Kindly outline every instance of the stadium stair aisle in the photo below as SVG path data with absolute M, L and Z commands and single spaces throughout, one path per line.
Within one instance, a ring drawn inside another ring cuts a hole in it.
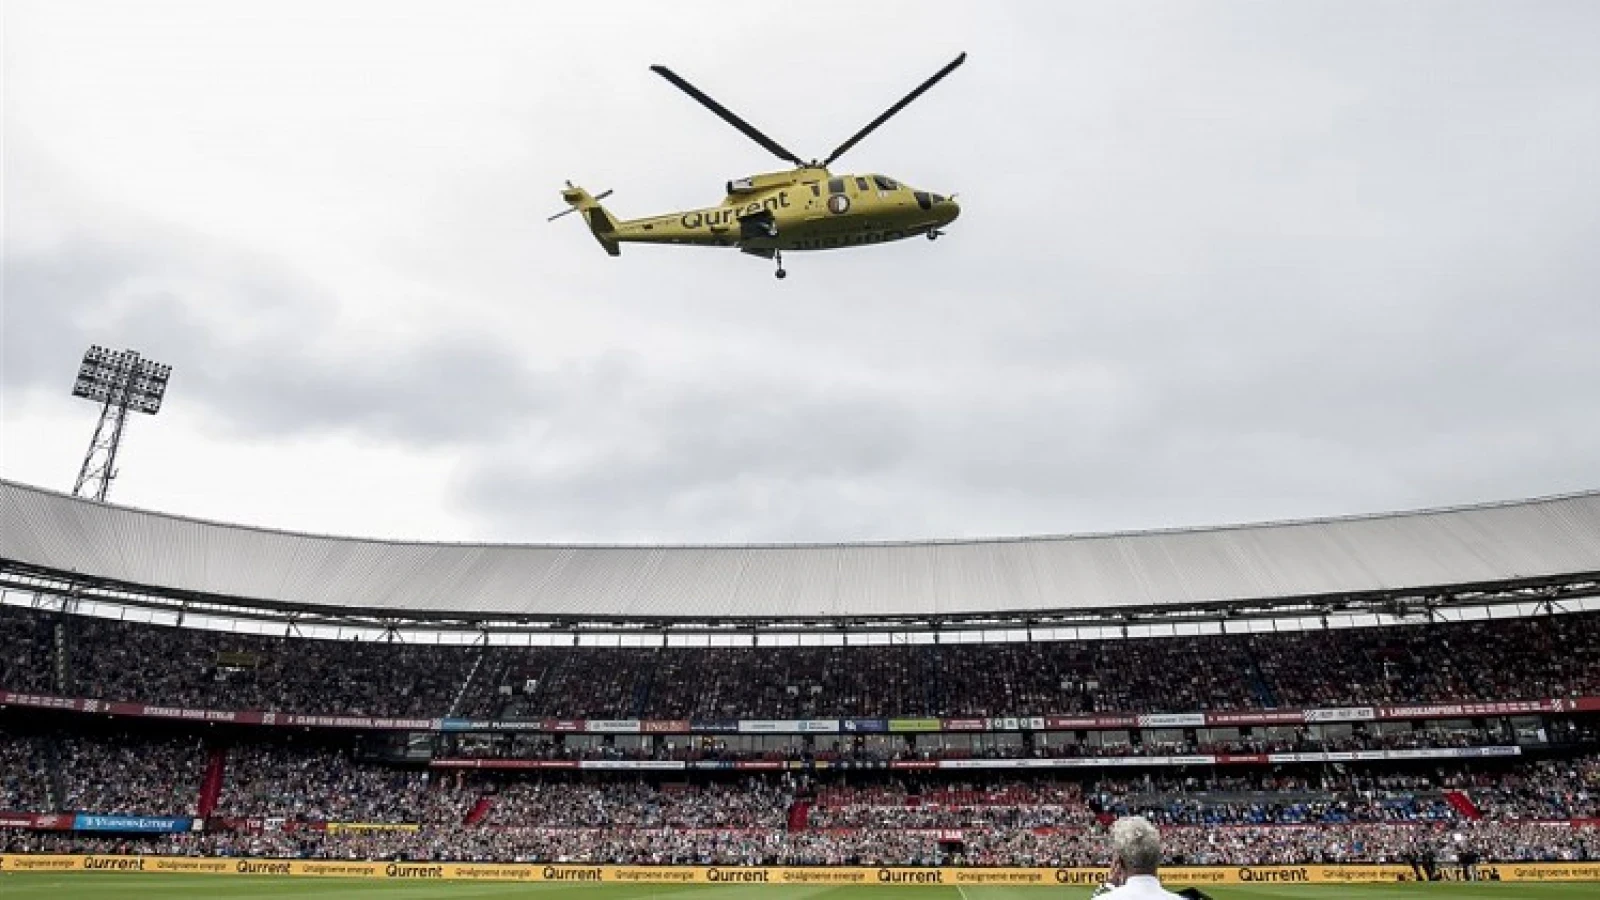
M 196 807 L 197 815 L 202 819 L 211 816 L 216 809 L 225 780 L 227 753 L 225 748 L 217 746 L 209 747 L 205 773 L 201 785 L 200 793 Z
M 1481 811 L 1465 792 L 1458 790 L 1446 790 L 1443 795 L 1447 803 L 1467 821 L 1477 821 L 1483 818 Z
M 802 800 L 797 800 L 790 805 L 787 819 L 789 832 L 801 832 L 807 830 L 809 819 L 810 802 Z
M 63 774 L 60 747 L 56 735 L 43 740 L 39 745 L 46 765 L 46 775 L 47 805 L 51 810 L 61 810 L 66 808 L 67 799 L 66 784 Z
M 1253 643 L 1246 642 L 1245 648 L 1249 661 L 1248 677 L 1252 691 L 1259 705 L 1264 708 L 1270 709 L 1278 707 L 1278 700 L 1262 668 Z
M 485 645 L 477 654 L 454 699 L 446 713 L 447 717 L 456 717 L 461 715 L 475 685 L 475 681 L 480 671 L 484 669 L 484 664 L 490 649 Z

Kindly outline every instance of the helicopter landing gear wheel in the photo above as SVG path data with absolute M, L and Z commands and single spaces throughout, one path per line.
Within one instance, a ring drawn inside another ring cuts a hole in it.
M 933 241 L 943 235 L 943 232 L 936 229 L 930 229 L 926 234 L 928 240 Z
M 786 278 L 787 273 L 783 266 L 782 257 L 781 252 L 775 252 L 774 257 L 777 267 L 775 273 L 775 277 L 780 280 Z

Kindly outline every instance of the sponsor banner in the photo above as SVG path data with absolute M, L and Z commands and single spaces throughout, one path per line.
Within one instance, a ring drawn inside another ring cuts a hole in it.
M 360 822 L 326 822 L 323 829 L 328 832 L 366 832 L 389 831 L 412 832 L 420 831 L 420 825 L 416 823 L 382 823 Z
M 1506 757 L 1520 755 L 1522 749 L 1516 746 L 1494 746 L 1490 747 L 1448 748 L 1419 748 L 1390 750 L 1283 753 L 1267 754 L 1267 760 L 1271 763 L 1343 762 L 1356 761 L 1387 761 L 1464 758 Z
M 738 732 L 766 734 L 775 733 L 797 733 L 800 729 L 800 720 L 739 720 L 737 728 Z
M 454 718 L 445 718 L 440 720 L 440 730 L 446 732 L 477 731 L 485 731 L 492 730 L 495 723 L 491 720 L 477 720 Z
M 899 719 L 889 719 L 887 723 L 889 732 L 936 732 L 940 730 L 941 723 L 939 719 L 931 718 L 901 718 Z
M 264 720 L 266 714 L 258 713 L 129 704 L 109 704 L 114 709 L 108 710 L 114 715 L 130 715 L 147 718 L 170 719 L 189 721 L 236 723 L 243 719 L 253 724 Z M 86 707 L 96 701 L 84 701 L 86 705 L 85 712 L 95 711 Z
M 265 830 L 266 820 L 260 817 L 232 817 L 214 816 L 206 818 L 204 831 L 216 831 L 258 833 Z
M 338 715 L 308 715 L 265 712 L 250 715 L 259 715 L 259 724 L 274 726 L 345 729 L 379 730 L 442 731 L 442 719 L 408 719 Z M 225 721 L 246 721 L 243 719 L 229 719 Z
M 1137 716 L 1137 723 L 1139 727 L 1146 728 L 1203 727 L 1206 723 L 1206 715 L 1201 713 L 1191 714 L 1146 714 Z
M 738 732 L 743 733 L 771 734 L 832 733 L 840 732 L 840 719 L 806 719 L 804 720 L 742 720 L 738 722 Z
M 641 722 L 634 720 L 600 720 L 588 723 L 581 720 L 551 719 L 532 721 L 428 718 L 393 718 L 341 715 L 308 715 L 246 710 L 213 710 L 0 691 L 0 704 L 52 710 L 185 721 L 310 728 L 429 731 L 514 731 L 630 733 L 739 733 L 741 724 L 734 720 L 672 720 Z M 1376 719 L 1428 719 L 1600 711 L 1600 696 L 1470 703 L 1404 705 L 1296 710 L 1247 710 L 1181 714 L 1006 717 L 983 719 L 987 730 L 1110 730 L 1138 728 L 1229 726 L 1365 721 Z M 837 733 L 941 731 L 944 723 L 931 719 L 854 719 L 846 720 L 783 720 L 784 727 L 754 733 Z M 972 719 L 952 719 L 953 731 L 978 730 L 967 725 Z
M 1300 724 L 1307 721 L 1305 712 L 1300 710 L 1254 710 L 1256 711 L 1218 712 L 1209 712 L 1204 715 L 1205 725 L 1212 727 L 1247 726 L 1287 724 Z
M 1073 717 L 1055 716 L 1046 716 L 1044 720 L 1044 728 L 1054 730 L 1106 730 L 1132 728 L 1137 726 L 1137 718 L 1133 716 L 1077 716 Z
M 1373 751 L 1345 751 L 1259 754 L 1118 756 L 1094 757 L 912 760 L 855 760 L 806 762 L 798 760 L 595 760 L 435 759 L 428 764 L 435 768 L 643 770 L 672 771 L 688 769 L 716 770 L 776 771 L 808 768 L 924 770 L 997 770 L 1240 765 L 1513 757 L 1522 754 L 1519 746 L 1491 746 L 1459 748 L 1422 748 Z
M 1352 722 L 1374 720 L 1377 716 L 1377 710 L 1371 707 L 1347 707 L 1339 708 L 1310 709 L 1303 711 L 1304 720 L 1309 723 Z
M 593 733 L 638 733 L 642 730 L 640 720 L 587 720 L 586 725 L 586 731 Z
M 996 720 L 980 718 L 947 718 L 939 720 L 941 731 L 950 732 L 981 731 L 989 730 L 991 722 Z
M 9 828 L 35 830 L 71 830 L 75 818 L 72 814 L 43 814 L 19 812 L 0 812 L 0 828 Z
M 192 830 L 194 821 L 191 817 L 167 817 L 77 814 L 72 819 L 72 829 L 79 831 L 100 831 L 158 833 L 180 833 Z
M 237 874 L 237 861 L 225 858 L 191 858 L 157 857 L 150 860 L 143 871 L 162 873 L 197 874 L 217 875 L 222 874 Z
M 645 720 L 640 723 L 642 732 L 649 734 L 688 734 L 691 730 L 690 720 Z
M 959 885 L 992 886 L 1056 885 L 1051 870 L 1032 868 L 996 868 L 964 868 L 947 870 L 952 874 L 946 883 Z
M 1039 758 L 1020 758 L 1018 759 L 965 759 L 941 760 L 939 768 L 956 770 L 971 769 L 1038 769 L 1065 768 L 1079 760 Z
M 234 875 L 261 877 L 335 877 L 409 881 L 458 880 L 590 883 L 763 885 L 956 885 L 1096 887 L 1106 878 L 1105 868 L 770 867 L 616 866 L 612 865 L 376 862 L 138 856 L 0 855 L 0 871 L 72 872 L 87 871 L 139 873 Z M 1263 884 L 1349 884 L 1411 881 L 1410 867 L 1394 865 L 1289 865 L 1228 867 L 1164 867 L 1162 881 L 1172 888 L 1208 885 Z M 1600 863 L 1480 864 L 1479 873 L 1488 881 L 1600 881 Z
M 690 722 L 690 730 L 694 733 L 709 733 L 716 734 L 737 733 L 741 730 L 739 720 L 709 720 L 695 719 Z
M 344 861 L 326 861 L 286 862 L 275 860 L 244 860 L 237 865 L 239 875 L 289 875 L 314 877 L 371 878 L 383 877 L 383 865 L 379 863 Z
M 1572 862 L 1568 863 L 1528 863 L 1479 865 L 1480 874 L 1498 877 L 1501 881 L 1600 881 L 1600 862 Z
M 429 767 L 438 768 L 509 769 L 579 769 L 579 761 L 575 760 L 488 759 L 434 759 L 429 762 Z
M 1521 754 L 1522 750 L 1520 746 L 1487 746 L 1481 747 L 1458 748 L 1456 755 L 1469 758 L 1476 757 L 1498 757 L 1517 756 Z
M 1413 719 L 1470 717 L 1535 714 L 1554 711 L 1554 700 L 1539 700 L 1444 704 L 1429 704 L 1394 706 L 1386 706 L 1378 708 L 1378 719 Z
M 688 765 L 682 760 L 583 760 L 578 763 L 578 768 L 588 770 L 650 770 L 655 771 L 678 770 L 684 770 Z
M 843 731 L 847 733 L 883 733 L 889 731 L 888 720 L 884 719 L 847 719 L 842 722 Z
M 497 720 L 490 723 L 490 730 L 505 732 L 539 732 L 544 730 L 544 721 L 522 720 Z

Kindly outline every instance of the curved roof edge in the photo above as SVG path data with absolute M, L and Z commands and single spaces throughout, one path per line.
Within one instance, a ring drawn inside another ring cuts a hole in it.
M 43 573 L 179 596 L 274 608 L 400 616 L 656 622 L 930 620 L 1171 609 L 1292 599 L 1398 595 L 1451 586 L 1532 584 L 1600 575 L 1600 490 L 1525 500 L 1381 514 L 1236 525 L 1095 534 L 853 543 L 619 545 L 451 543 L 326 536 L 210 521 L 101 503 L 0 479 L 0 560 L 9 571 Z

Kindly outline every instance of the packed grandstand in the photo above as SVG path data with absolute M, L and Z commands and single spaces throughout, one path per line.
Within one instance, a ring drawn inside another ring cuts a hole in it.
M 1139 813 L 1160 824 L 1173 864 L 1397 863 L 1425 871 L 1457 859 L 1588 861 L 1600 848 L 1600 493 L 1438 512 L 1223 529 L 1005 541 L 775 547 L 505 547 L 360 541 L 271 532 L 141 512 L 0 481 L 0 853 L 126 853 L 388 860 L 730 865 L 1098 866 L 1105 862 L 1104 827 L 1117 816 Z

